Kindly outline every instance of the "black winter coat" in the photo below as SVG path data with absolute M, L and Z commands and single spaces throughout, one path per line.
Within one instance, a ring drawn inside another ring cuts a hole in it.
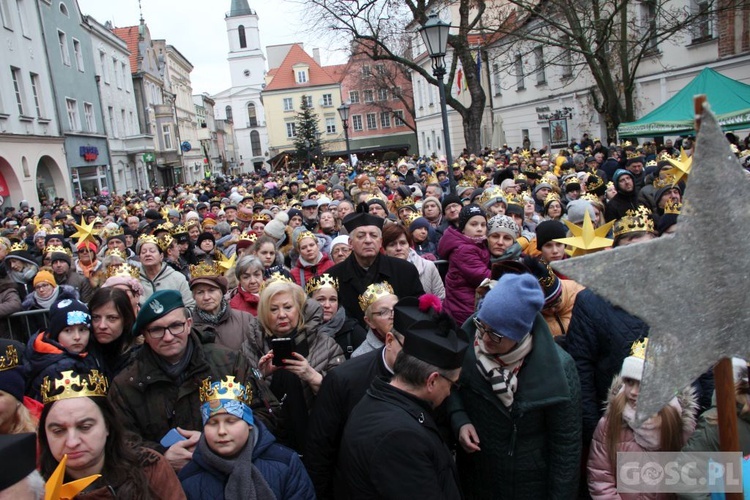
M 304 455 L 304 462 L 315 487 L 318 498 L 322 500 L 333 498 L 333 473 L 344 428 L 350 414 L 375 379 L 379 377 L 390 380 L 392 373 L 387 369 L 383 359 L 383 349 L 377 349 L 361 356 L 355 357 L 329 372 L 323 381 L 317 396 L 308 424 L 308 438 Z
M 366 394 L 352 412 L 345 428 L 340 448 L 334 484 L 335 496 L 341 499 L 402 499 L 406 500 L 425 499 L 433 500 L 462 498 L 458 483 L 457 470 L 449 449 L 443 440 L 432 415 L 432 411 L 428 403 L 387 383 L 384 379 L 376 379 Z
M 478 371 L 474 348 L 467 349 L 460 379 L 461 388 L 448 398 L 448 411 L 455 436 L 464 424 L 473 424 L 478 434 L 481 450 L 467 455 L 459 445 L 457 449 L 457 461 L 462 487 L 467 498 L 500 500 L 513 499 L 575 499 L 577 491 L 581 452 L 581 440 L 580 385 L 573 361 L 554 341 L 543 317 L 538 314 L 532 327 L 533 345 L 518 374 L 518 387 L 509 410 L 492 391 L 490 384 Z M 466 322 L 464 327 L 473 339 L 474 333 L 473 322 Z
M 359 305 L 358 299 L 370 284 L 386 281 L 392 286 L 396 295 L 400 298 L 422 296 L 424 292 L 416 267 L 405 260 L 380 254 L 368 270 L 363 269 L 356 261 L 353 252 L 347 259 L 332 267 L 327 272 L 339 280 L 339 302 L 345 309 L 348 316 L 357 320 L 365 330 L 367 326 L 364 321 L 364 314 Z

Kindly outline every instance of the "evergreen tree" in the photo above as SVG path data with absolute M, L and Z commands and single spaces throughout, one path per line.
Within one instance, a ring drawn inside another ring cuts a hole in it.
M 321 142 L 319 136 L 318 125 L 319 119 L 313 108 L 310 104 L 312 99 L 310 96 L 302 96 L 302 100 L 300 110 L 296 116 L 295 131 L 296 135 L 294 144 L 296 150 L 295 155 L 298 162 L 309 167 L 311 163 L 315 163 L 315 155 L 322 155 Z

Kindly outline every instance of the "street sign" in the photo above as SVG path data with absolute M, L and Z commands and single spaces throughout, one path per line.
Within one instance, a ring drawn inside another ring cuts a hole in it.
M 150 152 L 148 152 L 143 154 L 143 161 L 146 163 L 150 163 L 155 161 L 155 154 Z

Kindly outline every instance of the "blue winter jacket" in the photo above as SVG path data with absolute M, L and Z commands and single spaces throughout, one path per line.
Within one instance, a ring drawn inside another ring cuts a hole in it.
M 277 443 L 272 433 L 260 422 L 256 419 L 254 427 L 258 435 L 252 458 L 253 463 L 259 470 L 278 500 L 312 500 L 316 498 L 313 485 L 297 453 L 290 449 Z M 228 476 L 208 465 L 197 449 L 190 462 L 179 472 L 179 478 L 188 500 L 212 499 L 216 500 L 225 499 L 224 490 Z

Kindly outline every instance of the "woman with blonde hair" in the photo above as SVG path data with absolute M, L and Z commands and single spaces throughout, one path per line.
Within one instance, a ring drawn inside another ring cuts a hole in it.
M 341 349 L 334 339 L 327 335 L 319 335 L 318 328 L 323 320 L 322 307 L 315 301 L 307 298 L 302 288 L 279 274 L 273 274 L 262 288 L 258 305 L 258 318 L 259 327 L 250 338 L 243 343 L 241 350 L 250 363 L 258 368 L 270 383 L 271 390 L 280 400 L 284 399 L 285 403 L 282 408 L 289 433 L 285 444 L 299 451 L 304 443 L 309 411 L 326 373 L 343 362 L 345 358 Z M 274 353 L 274 339 L 291 339 L 286 343 L 291 345 L 291 353 L 281 360 L 281 353 Z

